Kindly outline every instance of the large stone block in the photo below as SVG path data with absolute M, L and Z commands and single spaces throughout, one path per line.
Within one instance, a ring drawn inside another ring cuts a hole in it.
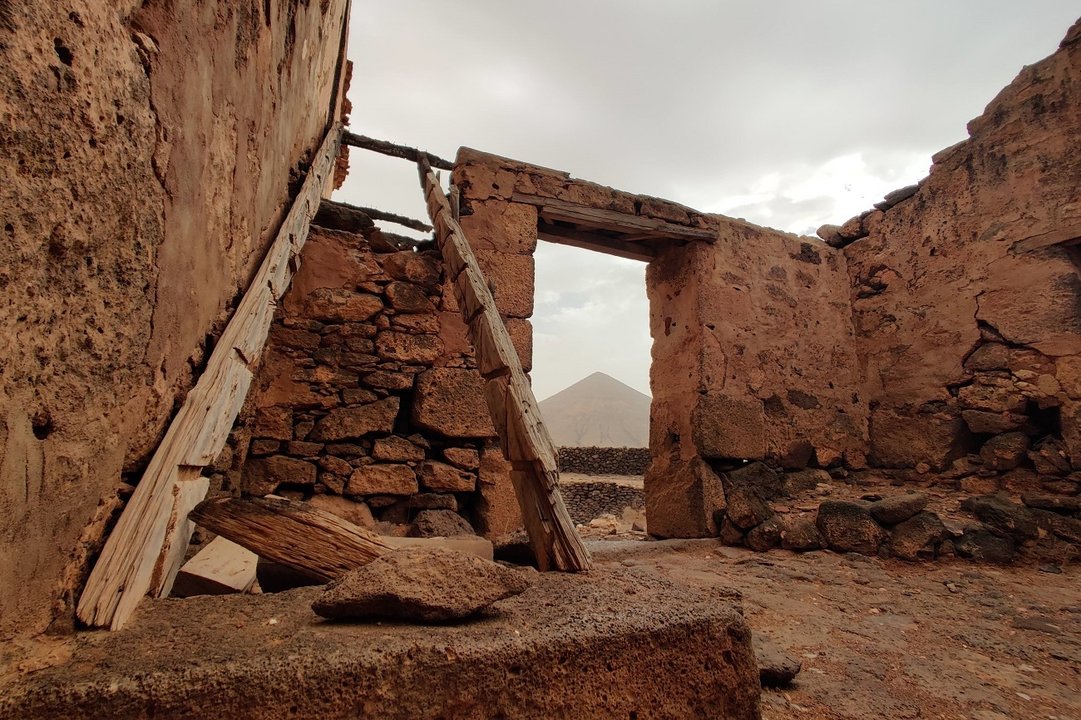
M 243 476 L 245 490 L 253 495 L 260 496 L 272 493 L 282 484 L 301 485 L 312 485 L 316 482 L 317 468 L 313 463 L 281 455 L 262 458 L 252 458 L 245 464 Z
M 320 288 L 311 292 L 304 300 L 304 306 L 300 312 L 303 317 L 324 322 L 362 322 L 371 318 L 381 311 L 384 306 L 382 300 L 377 296 L 342 288 Z
M 532 315 L 534 304 L 534 260 L 532 255 L 522 255 L 498 252 L 477 252 L 477 259 L 483 274 L 493 291 L 497 306 L 501 314 L 514 318 L 527 318 Z
M 474 524 L 479 532 L 486 537 L 492 538 L 511 533 L 523 527 L 521 512 L 511 479 L 511 465 L 503 456 L 499 446 L 493 443 L 485 446 L 480 452 L 479 483 L 479 496 L 476 502 Z
M 536 248 L 538 239 L 537 212 L 535 206 L 518 203 L 494 202 L 471 202 L 472 214 L 460 217 L 460 224 L 470 244 L 479 255 L 491 252 L 531 255 Z
M 436 255 L 407 250 L 382 256 L 383 269 L 391 278 L 416 284 L 429 289 L 435 289 L 439 284 L 442 274 L 441 262 Z
M 881 467 L 914 467 L 923 461 L 936 469 L 945 469 L 955 459 L 964 454 L 964 441 L 968 431 L 963 420 L 945 413 L 902 415 L 887 409 L 879 409 L 871 414 L 870 423 L 871 458 L 873 465 Z
M 398 397 L 390 396 L 380 401 L 363 406 L 333 409 L 317 423 L 309 436 L 311 440 L 324 442 L 357 438 L 370 433 L 391 433 L 399 410 L 400 401 Z
M 668 538 L 716 537 L 718 530 L 716 519 L 717 511 L 725 509 L 725 498 L 721 480 L 703 459 L 697 457 L 687 460 L 655 459 L 645 476 L 645 491 L 649 533 L 655 537 Z
M 495 437 L 495 432 L 483 394 L 484 381 L 476 370 L 453 368 L 433 368 L 418 375 L 412 413 L 413 422 L 421 429 L 449 437 L 474 438 Z
M 692 420 L 694 444 L 700 454 L 705 458 L 744 459 L 762 459 L 766 452 L 766 439 L 765 416 L 762 403 L 756 400 L 731 397 L 720 393 L 710 392 L 699 396 L 692 412 Z
M 473 492 L 476 488 L 477 481 L 476 476 L 469 472 L 460 470 L 450 465 L 436 461 L 425 461 L 419 467 L 417 472 L 421 483 L 425 489 L 436 492 Z

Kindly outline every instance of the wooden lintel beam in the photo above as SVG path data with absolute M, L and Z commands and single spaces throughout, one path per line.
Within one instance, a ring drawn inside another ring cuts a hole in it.
M 359 213 L 365 215 L 372 220 L 380 220 L 394 223 L 421 232 L 432 232 L 432 226 L 422 221 L 373 208 L 358 206 L 331 200 L 323 200 L 320 208 L 332 208 L 345 213 Z
M 571 223 L 578 226 L 621 233 L 628 235 L 642 235 L 653 238 L 662 238 L 711 242 L 716 242 L 716 233 L 707 229 L 691 227 L 668 222 L 655 218 L 646 217 L 610 210 L 579 205 L 551 198 L 514 192 L 511 199 L 515 202 L 537 205 L 539 217 L 544 220 Z
M 417 162 L 422 158 L 426 158 L 431 166 L 437 168 L 445 170 L 453 170 L 454 163 L 422 150 L 385 141 L 376 139 L 346 131 L 343 135 L 342 140 L 343 144 L 371 151 L 390 156 Z
M 628 259 L 650 262 L 656 255 L 648 245 L 627 242 L 611 238 L 592 232 L 571 227 L 542 223 L 537 230 L 539 239 L 559 244 L 586 249 Z

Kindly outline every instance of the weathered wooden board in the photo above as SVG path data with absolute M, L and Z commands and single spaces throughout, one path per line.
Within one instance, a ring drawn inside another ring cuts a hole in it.
M 220 535 L 213 540 L 182 566 L 176 577 L 172 592 L 174 597 L 189 597 L 194 595 L 244 593 L 250 591 L 256 580 L 256 569 L 258 558 L 256 554 Z
M 203 501 L 190 512 L 192 521 L 265 558 L 328 582 L 349 570 L 364 566 L 392 549 L 377 535 L 331 513 L 320 510 L 307 503 L 278 498 L 216 498 Z
M 293 204 L 256 275 L 213 350 L 205 370 L 175 416 L 106 544 L 89 578 L 76 610 L 79 618 L 90 626 L 122 628 L 141 598 L 148 593 L 168 595 L 186 550 L 192 529 L 186 513 L 206 495 L 207 482 L 198 472 L 221 451 L 250 386 L 253 366 L 261 356 L 277 301 L 281 298 L 299 264 L 299 256 L 328 178 L 332 175 L 340 147 L 342 127 L 336 122 L 328 131 Z
M 441 189 L 436 175 L 422 158 L 418 163 L 428 208 L 445 264 L 456 277 L 453 285 L 476 352 L 478 366 L 486 381 L 484 395 L 505 456 L 515 464 L 511 478 L 539 568 L 575 571 L 588 570 L 591 560 L 560 497 L 555 452 L 527 378 L 476 258 Z
M 646 239 L 667 238 L 681 240 L 694 240 L 712 243 L 717 241 L 716 231 L 671 223 L 663 220 L 605 209 L 588 207 L 552 198 L 521 193 L 513 193 L 512 201 L 535 205 L 542 220 L 564 222 L 587 228 L 609 230 Z

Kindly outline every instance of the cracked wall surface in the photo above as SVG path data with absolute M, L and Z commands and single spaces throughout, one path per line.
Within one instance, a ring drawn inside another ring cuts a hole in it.
M 0 3 L 0 116 L 7 131 L 0 134 L 0 224 L 4 224 L 0 284 L 6 298 L 0 316 L 0 635 L 42 630 L 69 606 L 111 517 L 120 506 L 156 444 L 285 213 L 291 185 L 299 179 L 328 122 L 345 1 L 253 0 L 106 3 L 67 0 L 53 3 Z
M 879 466 L 943 469 L 977 451 L 994 436 L 1020 431 L 1034 441 L 1060 433 L 1075 467 L 1081 466 L 1081 373 L 1081 279 L 1078 250 L 1061 244 L 1028 250 L 1029 239 L 1055 232 L 1064 236 L 1081 235 L 1081 86 L 1081 43 L 1076 25 L 1055 54 L 1027 68 L 969 124 L 970 138 L 936 155 L 931 173 L 908 198 L 889 208 L 868 213 L 860 222 L 864 236 L 844 248 L 852 283 L 852 306 L 864 378 L 864 392 L 870 404 L 870 459 Z

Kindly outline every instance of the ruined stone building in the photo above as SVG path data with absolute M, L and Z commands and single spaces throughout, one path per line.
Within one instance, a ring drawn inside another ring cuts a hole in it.
M 345 178 L 349 149 L 319 170 L 320 151 L 348 119 L 347 0 L 194 3 L 182 12 L 168 2 L 0 3 L 2 222 L 0 361 L 0 639 L 76 631 L 79 600 L 106 540 L 166 436 L 244 304 L 284 223 L 298 222 L 267 297 L 265 342 L 235 346 L 242 379 L 224 389 L 232 408 L 222 447 L 180 463 L 169 502 L 187 510 L 205 496 L 278 494 L 394 535 L 425 521 L 432 536 L 473 532 L 492 540 L 522 529 L 523 516 L 485 395 L 486 383 L 448 267 L 435 243 L 405 244 L 358 212 L 317 206 Z M 563 243 L 646 262 L 652 339 L 650 462 L 645 478 L 646 513 L 652 538 L 720 538 L 759 549 L 828 547 L 928 560 L 949 553 L 979 560 L 1041 549 L 1067 561 L 1076 553 L 1081 470 L 1081 30 L 1076 24 L 1051 56 L 1025 69 L 968 126 L 969 138 L 936 154 L 929 176 L 849 221 L 806 238 L 591 183 L 536 164 L 461 147 L 449 175 L 459 225 L 494 293 L 497 310 L 526 373 L 532 357 L 533 255 L 539 241 Z M 855 483 L 872 475 L 903 490 L 944 487 L 954 505 L 978 495 L 971 526 L 951 533 L 934 516 L 909 529 L 845 505 L 782 520 L 769 505 L 831 479 Z M 736 682 L 754 670 L 746 636 L 724 635 L 736 655 L 716 685 L 737 718 L 758 696 Z M 169 519 L 157 549 L 181 561 L 193 528 L 184 509 Z M 1023 512 L 1033 528 L 1001 533 L 1001 513 Z M 611 647 L 628 654 L 613 684 L 644 658 L 617 639 Z M 150 594 L 168 594 L 173 576 L 157 567 Z M 591 597 L 565 577 L 553 581 L 562 597 Z M 722 607 L 709 622 L 747 631 Z M 316 190 L 316 203 L 294 210 L 305 182 Z M 690 602 L 646 583 L 657 602 Z M 599 639 L 581 662 L 604 664 Z M 1008 500 L 1027 493 L 1029 510 Z

